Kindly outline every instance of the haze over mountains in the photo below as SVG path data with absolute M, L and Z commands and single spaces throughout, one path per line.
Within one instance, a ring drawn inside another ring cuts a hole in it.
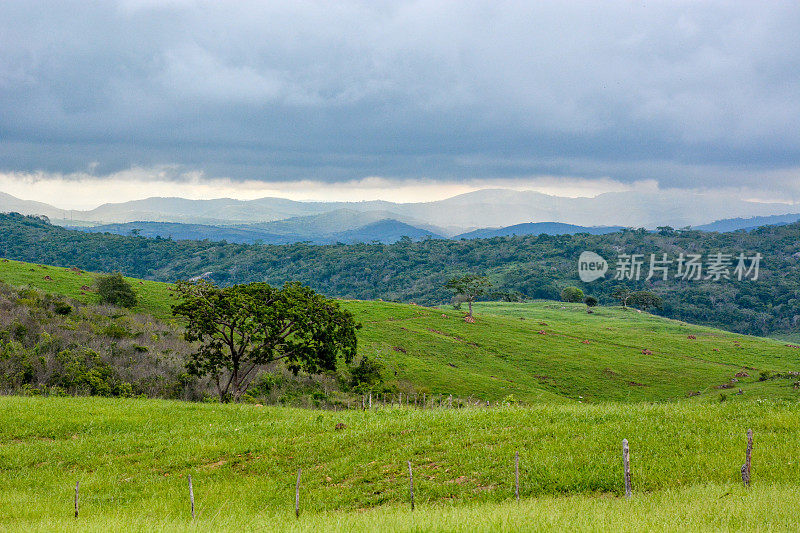
M 0 212 L 16 211 L 23 214 L 46 215 L 55 223 L 95 231 L 126 234 L 136 231 L 143 236 L 182 239 L 206 239 L 248 243 L 259 242 L 278 244 L 302 241 L 317 243 L 349 242 L 394 242 L 404 235 L 417 239 L 428 237 L 475 238 L 519 234 L 609 233 L 624 227 L 691 226 L 710 231 L 729 231 L 766 224 L 794 222 L 799 216 L 786 213 L 800 210 L 796 205 L 742 200 L 734 197 L 673 190 L 645 192 L 633 191 L 602 194 L 594 197 L 567 198 L 528 191 L 486 189 L 431 202 L 397 203 L 379 200 L 355 202 L 303 202 L 280 198 L 191 200 L 182 198 L 157 198 L 105 204 L 90 210 L 64 210 L 40 202 L 24 200 L 0 192 Z

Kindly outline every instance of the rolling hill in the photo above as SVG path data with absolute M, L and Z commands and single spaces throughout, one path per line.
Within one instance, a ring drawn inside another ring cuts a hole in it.
M 691 395 L 712 396 L 742 388 L 747 396 L 751 388 L 773 397 L 796 398 L 799 393 L 791 385 L 797 380 L 786 373 L 800 371 L 800 349 L 772 340 L 735 334 L 658 317 L 628 309 L 603 307 L 588 315 L 583 305 L 544 301 L 525 303 L 477 303 L 475 324 L 466 323 L 460 311 L 378 301 L 345 301 L 341 303 L 364 325 L 359 332 L 359 354 L 374 358 L 383 363 L 385 379 L 406 393 L 438 395 L 451 394 L 461 398 L 497 401 L 510 396 L 528 402 L 666 401 L 684 399 Z M 0 280 L 12 285 L 27 285 L 87 302 L 95 301 L 92 273 L 0 260 Z M 168 318 L 173 300 L 169 284 L 131 280 L 142 301 L 137 310 Z M 759 383 L 761 372 L 778 378 Z

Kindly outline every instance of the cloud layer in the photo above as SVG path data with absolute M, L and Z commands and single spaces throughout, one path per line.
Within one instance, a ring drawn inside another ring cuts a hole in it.
M 605 178 L 625 183 L 653 179 L 662 187 L 742 187 L 775 190 L 800 200 L 800 6 L 795 2 L 646 2 L 256 2 L 130 1 L 115 2 L 2 2 L 0 10 L 0 169 L 9 172 L 90 173 L 101 176 L 135 168 L 179 167 L 212 179 L 339 182 L 370 177 L 448 181 L 507 179 L 561 175 L 584 179 Z

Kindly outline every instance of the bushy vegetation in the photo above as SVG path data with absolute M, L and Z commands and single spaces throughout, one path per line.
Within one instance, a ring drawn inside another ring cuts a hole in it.
M 136 306 L 137 302 L 137 298 L 132 286 L 119 272 L 114 274 L 102 276 L 97 280 L 97 292 L 101 303 L 112 305 L 125 308 L 132 308 Z
M 182 341 L 180 329 L 173 324 L 163 322 L 146 315 L 130 313 L 113 306 L 89 305 L 32 289 L 15 289 L 0 283 L 0 391 L 17 393 L 61 395 L 139 396 L 191 399 L 200 399 L 206 387 L 203 383 L 188 376 L 184 367 L 184 360 L 191 346 Z
M 89 304 L 29 288 L 16 289 L 0 282 L 0 393 L 58 396 L 62 395 L 137 396 L 191 400 L 209 399 L 218 393 L 210 379 L 191 374 L 187 365 L 197 347 L 184 339 L 184 327 L 179 323 L 162 320 L 109 305 Z M 256 376 L 256 387 L 242 400 L 313 406 L 343 404 L 352 401 L 350 369 L 346 364 L 337 372 L 297 375 L 277 365 L 265 365 Z
M 630 289 L 652 291 L 662 298 L 664 307 L 657 312 L 671 318 L 706 324 L 748 334 L 800 335 L 800 224 L 764 227 L 749 232 L 717 233 L 683 230 L 661 234 L 632 230 L 606 235 L 519 236 L 457 241 L 431 239 L 416 243 L 406 239 L 393 245 L 369 244 L 315 246 L 301 243 L 281 246 L 244 245 L 205 241 L 179 241 L 76 232 L 53 226 L 39 219 L 17 215 L 0 215 L 0 255 L 10 258 L 97 271 L 118 271 L 141 278 L 169 281 L 193 277 L 210 271 L 215 282 L 225 285 L 263 280 L 277 287 L 288 281 L 299 281 L 330 297 L 393 300 L 429 305 L 447 303 L 452 296 L 444 286 L 451 277 L 469 272 L 487 274 L 498 294 L 517 294 L 527 298 L 558 299 L 562 288 L 571 284 L 591 293 L 604 305 L 614 302 L 610 294 L 622 284 Z M 621 283 L 610 274 L 590 284 L 577 283 L 577 257 L 583 250 L 592 250 L 607 258 L 615 258 L 621 249 L 630 254 L 670 253 L 759 252 L 764 256 L 758 282 L 653 280 Z

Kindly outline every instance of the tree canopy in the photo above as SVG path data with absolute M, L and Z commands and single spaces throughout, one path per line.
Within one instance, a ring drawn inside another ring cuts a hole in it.
M 467 302 L 469 307 L 469 317 L 472 317 L 472 303 L 479 297 L 487 293 L 492 284 L 486 276 L 475 274 L 465 274 L 467 275 L 458 276 L 451 278 L 444 286 L 458 297 Z
M 173 314 L 187 319 L 185 339 L 199 342 L 198 350 L 191 355 L 187 367 L 190 373 L 200 376 L 210 375 L 215 381 L 220 399 L 239 401 L 260 368 L 281 360 L 293 372 L 318 373 L 335 369 L 339 357 L 349 364 L 356 353 L 356 330 L 359 326 L 348 311 L 340 309 L 337 302 L 326 298 L 299 283 L 287 283 L 281 289 L 262 282 L 220 288 L 209 282 L 201 280 L 197 282 L 180 282 L 175 286 L 183 301 L 173 307 Z
M 100 277 L 97 283 L 97 291 L 100 298 L 100 302 L 126 308 L 131 308 L 136 306 L 137 302 L 137 297 L 130 283 L 125 280 L 121 273 L 112 274 Z

